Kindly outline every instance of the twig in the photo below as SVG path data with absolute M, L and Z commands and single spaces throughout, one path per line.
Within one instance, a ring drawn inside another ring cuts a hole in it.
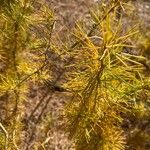
M 8 148 L 8 133 L 4 126 L 3 127 L 2 123 L 0 123 L 0 127 L 5 135 L 5 150 L 9 149 Z
M 13 143 L 16 149 L 16 150 L 20 150 L 18 147 L 16 143 L 15 137 L 15 133 L 16 131 L 14 129 L 13 134 Z

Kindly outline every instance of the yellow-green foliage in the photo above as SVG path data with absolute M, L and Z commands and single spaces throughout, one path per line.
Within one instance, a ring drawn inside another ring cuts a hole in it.
M 77 150 L 124 150 L 131 147 L 139 149 L 145 150 L 145 143 L 148 143 L 150 137 L 146 132 L 147 123 L 140 127 L 141 122 L 149 119 L 150 111 L 149 91 L 150 89 L 149 75 L 145 74 L 147 67 L 147 60 L 149 53 L 149 39 L 144 39 L 138 30 L 138 25 L 132 26 L 126 23 L 121 14 L 126 12 L 126 16 L 133 11 L 132 7 L 126 1 L 118 0 L 101 1 L 98 11 L 91 11 L 91 17 L 94 19 L 89 21 L 87 27 L 83 24 L 77 23 L 73 33 L 72 39 L 66 44 L 63 43 L 63 48 L 60 43 L 56 45 L 56 41 L 51 41 L 52 32 L 55 22 L 52 11 L 46 5 L 46 3 L 40 0 L 0 0 L 0 67 L 0 97 L 3 102 L 4 108 L 2 117 L 0 119 L 0 149 L 16 150 L 24 148 L 21 147 L 23 135 L 22 131 L 26 124 L 23 124 L 24 112 L 25 111 L 24 104 L 28 90 L 28 83 L 46 83 L 49 89 L 49 84 L 54 84 L 49 91 L 53 92 L 61 78 L 64 75 L 67 82 L 63 87 L 73 95 L 65 110 L 65 116 L 67 119 L 66 127 L 70 136 L 75 142 Z M 49 63 L 55 64 L 56 62 L 51 54 L 59 55 L 60 61 L 60 71 L 56 77 L 56 79 L 51 81 L 51 69 Z M 35 112 L 40 106 L 42 99 L 35 107 L 27 120 L 30 120 Z M 44 143 L 50 142 L 48 137 L 42 144 L 32 144 L 37 150 L 40 146 L 44 147 Z M 142 40 L 137 49 L 136 45 L 136 41 L 140 36 Z M 49 129 L 46 123 L 40 128 L 45 128 L 47 133 Z M 126 127 L 126 122 L 132 122 L 130 127 Z M 49 97 L 44 106 L 43 112 L 50 99 Z M 50 122 L 47 118 L 44 122 Z M 66 69 L 70 70 L 65 74 Z M 71 46 L 72 41 L 76 41 Z M 127 52 L 128 48 L 132 51 Z M 26 140 L 30 143 L 31 139 Z
M 85 29 L 78 24 L 75 30 L 74 35 L 80 45 L 75 48 L 71 53 L 75 60 L 72 65 L 74 70 L 69 81 L 66 85 L 66 87 L 73 91 L 73 97 L 67 107 L 66 114 L 68 121 L 68 129 L 71 137 L 75 139 L 77 150 L 123 150 L 126 146 L 128 138 L 123 127 L 122 126 L 128 115 L 133 113 L 136 117 L 142 118 L 149 113 L 148 103 L 148 94 L 143 101 L 143 97 L 139 98 L 141 92 L 148 93 L 150 80 L 144 76 L 143 72 L 145 68 L 141 61 L 147 60 L 144 56 L 138 55 L 138 49 L 136 53 L 126 53 L 125 49 L 136 47 L 132 44 L 128 44 L 131 39 L 133 41 L 139 33 L 136 25 L 131 28 L 124 28 L 122 18 L 116 20 L 116 11 L 118 7 L 124 8 L 125 3 L 117 2 L 109 2 L 108 4 L 104 4 L 99 9 L 100 14 L 93 14 L 95 24 L 94 33 L 89 35 Z
M 46 52 L 50 46 L 51 34 L 54 22 L 53 14 L 51 10 L 45 5 L 42 4 L 45 3 L 41 1 L 23 0 L 14 0 L 12 1 L 1 1 L 0 12 L 0 65 L 2 66 L 0 74 L 0 96 L 3 96 L 4 106 L 4 112 L 2 122 L 6 129 L 8 133 L 9 149 L 18 149 L 17 146 L 20 142 L 21 129 L 23 125 L 21 123 L 21 119 L 24 114 L 24 106 L 23 104 L 26 97 L 25 95 L 28 91 L 28 79 L 31 82 L 42 82 L 42 80 L 50 76 L 48 75 L 46 70 L 42 71 L 46 65 Z

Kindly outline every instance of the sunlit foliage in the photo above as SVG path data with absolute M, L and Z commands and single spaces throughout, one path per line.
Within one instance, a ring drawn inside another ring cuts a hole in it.
M 134 41 L 138 35 L 139 36 L 138 26 L 136 25 L 131 28 L 124 27 L 122 17 L 116 18 L 117 8 L 121 7 L 124 9 L 129 9 L 126 3 L 116 2 L 109 2 L 108 4 L 104 3 L 102 5 L 99 9 L 99 13 L 92 12 L 93 20 L 95 24 L 93 33 L 89 34 L 86 29 L 78 24 L 73 34 L 80 44 L 71 53 L 75 59 L 75 60 L 72 64 L 74 70 L 70 76 L 70 81 L 65 85 L 73 91 L 73 96 L 67 107 L 66 114 L 68 121 L 68 129 L 71 137 L 75 139 L 76 145 L 76 149 L 81 150 L 122 150 L 128 147 L 127 141 L 131 142 L 133 139 L 137 148 L 144 146 L 142 141 L 142 146 L 136 141 L 139 139 L 146 142 L 149 138 L 149 135 L 137 128 L 131 129 L 134 135 L 130 137 L 127 135 L 132 133 L 125 133 L 127 128 L 123 127 L 128 118 L 127 117 L 141 118 L 141 120 L 149 116 L 149 79 L 143 73 L 146 68 L 141 62 L 146 62 L 146 58 L 139 54 L 139 50 L 136 49 L 135 42 L 131 43 L 130 40 Z M 131 49 L 130 53 L 125 51 L 130 48 L 137 52 L 133 53 Z M 142 96 L 142 92 L 145 97 Z
M 18 149 L 17 145 L 20 143 L 21 131 L 23 126 L 21 118 L 23 117 L 24 113 L 24 102 L 26 99 L 26 94 L 28 91 L 28 79 L 31 82 L 42 82 L 43 79 L 47 79 L 50 75 L 44 69 L 47 64 L 46 57 L 46 52 L 50 46 L 51 34 L 54 22 L 53 13 L 42 1 L 22 0 L 14 0 L 12 1 L 1 1 L 0 12 L 0 48 L 0 61 L 1 65 L 0 86 L 0 96 L 3 97 L 4 105 L 4 111 L 3 115 L 1 119 L 2 124 L 6 127 L 7 134 L 9 135 L 7 138 L 8 143 L 7 148 L 12 149 Z
M 147 131 L 147 127 L 149 123 L 150 107 L 150 80 L 149 75 L 150 69 L 149 60 L 149 50 L 150 46 L 149 35 L 145 35 L 140 29 L 140 25 L 131 22 L 127 23 L 128 17 L 134 12 L 134 8 L 129 0 L 103 0 L 92 10 L 90 10 L 91 18 L 88 23 L 77 22 L 72 34 L 65 37 L 69 37 L 68 41 L 55 40 L 59 37 L 52 38 L 52 32 L 54 28 L 55 22 L 53 11 L 49 8 L 44 0 L 1 0 L 0 5 L 0 102 L 2 102 L 0 121 L 0 149 L 11 150 L 22 149 L 22 140 L 27 141 L 27 150 L 29 145 L 33 138 L 33 133 L 27 140 L 23 139 L 28 137 L 23 136 L 28 124 L 31 120 L 42 104 L 43 107 L 34 123 L 34 128 L 37 127 L 43 113 L 52 97 L 54 92 L 68 92 L 71 98 L 64 111 L 64 116 L 66 120 L 65 125 L 66 130 L 70 138 L 74 141 L 76 150 L 122 150 L 135 148 L 137 150 L 147 150 L 149 147 L 150 135 Z M 44 93 L 27 118 L 25 118 L 25 102 L 27 102 L 27 94 L 29 91 L 29 84 L 42 84 L 49 89 Z M 46 149 L 44 144 L 49 142 L 50 138 L 46 137 L 38 142 L 33 144 L 34 149 Z M 46 116 L 43 120 L 43 124 L 44 131 L 48 133 L 50 118 Z M 44 100 L 47 94 L 52 94 L 45 102 Z

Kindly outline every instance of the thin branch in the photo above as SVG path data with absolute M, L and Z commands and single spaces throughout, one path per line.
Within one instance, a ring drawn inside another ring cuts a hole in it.
M 9 149 L 8 148 L 8 133 L 4 126 L 3 126 L 1 122 L 0 123 L 0 127 L 5 135 L 5 150 Z

